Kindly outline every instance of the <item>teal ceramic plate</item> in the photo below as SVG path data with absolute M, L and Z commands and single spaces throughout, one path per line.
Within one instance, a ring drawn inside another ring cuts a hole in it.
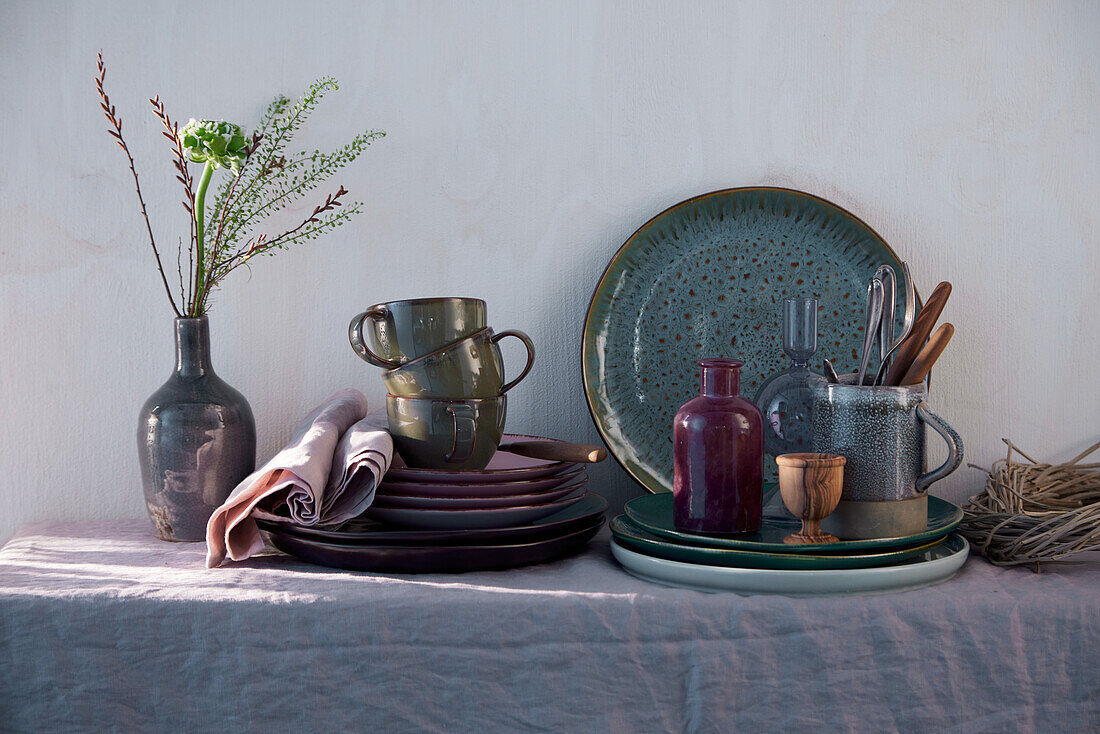
M 616 253 L 597 285 L 588 310 L 583 335 L 583 382 L 595 424 L 616 460 L 650 492 L 669 491 L 672 485 L 672 420 L 680 405 L 698 394 L 698 359 L 705 357 L 736 357 L 745 361 L 741 374 L 741 394 L 752 400 L 765 377 L 790 365 L 782 349 L 781 311 L 783 297 L 801 295 L 819 297 L 819 348 L 811 366 L 819 372 L 825 356 L 842 372 L 855 370 L 863 337 L 867 285 L 879 265 L 888 264 L 899 274 L 899 293 L 905 293 L 900 261 L 878 234 L 852 214 L 823 199 L 797 191 L 773 188 L 745 188 L 719 191 L 692 198 L 663 211 L 637 230 Z M 766 476 L 774 477 L 774 460 L 767 458 Z M 904 308 L 896 308 L 900 322 Z
M 819 555 L 804 553 L 775 553 L 694 546 L 671 542 L 648 532 L 621 514 L 611 521 L 611 530 L 620 545 L 653 557 L 690 563 L 743 568 L 808 570 L 823 569 L 868 568 L 896 564 L 917 558 L 943 540 L 942 536 L 923 544 L 899 550 L 882 550 L 878 552 Z
M 947 501 L 929 495 L 927 529 L 922 532 L 903 537 L 840 541 L 836 543 L 822 544 L 788 545 L 783 542 L 783 538 L 801 528 L 801 523 L 793 517 L 785 518 L 765 513 L 761 532 L 752 534 L 723 536 L 702 535 L 677 530 L 673 524 L 673 496 L 669 492 L 636 497 L 625 504 L 625 512 L 632 521 L 647 531 L 675 543 L 708 547 L 767 552 L 798 553 L 850 553 L 875 549 L 901 548 L 923 544 L 942 537 L 954 529 L 963 517 L 962 509 Z
M 969 545 L 963 537 L 953 534 L 926 552 L 922 558 L 902 564 L 872 568 L 850 569 L 790 570 L 735 568 L 680 562 L 654 557 L 625 548 L 614 538 L 611 542 L 612 552 L 617 561 L 632 575 L 659 584 L 705 591 L 731 591 L 743 594 L 778 594 L 790 596 L 817 596 L 884 593 L 920 588 L 948 580 L 964 565 L 969 552 Z

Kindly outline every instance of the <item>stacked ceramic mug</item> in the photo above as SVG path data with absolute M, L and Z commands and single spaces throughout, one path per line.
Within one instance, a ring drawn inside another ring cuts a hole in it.
M 488 464 L 503 436 L 507 405 L 506 393 L 528 375 L 534 361 L 534 346 L 528 335 L 516 330 L 494 332 L 487 324 L 487 310 L 484 300 L 468 298 L 424 298 L 376 304 L 353 318 L 349 327 L 349 339 L 354 352 L 362 359 L 385 370 L 382 377 L 387 389 L 387 419 L 398 452 L 408 467 L 434 469 L 481 469 Z M 522 341 L 527 351 L 527 363 L 516 378 L 506 382 L 504 361 L 498 343 L 509 335 Z

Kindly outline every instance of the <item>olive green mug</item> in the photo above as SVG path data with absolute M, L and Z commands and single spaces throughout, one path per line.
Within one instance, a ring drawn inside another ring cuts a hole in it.
M 494 334 L 492 328 L 487 328 L 383 374 L 383 381 L 389 394 L 409 398 L 490 398 L 503 395 L 525 378 L 532 368 L 534 360 L 534 344 L 526 334 L 517 330 L 509 330 Z M 498 343 L 506 337 L 513 337 L 522 341 L 527 351 L 527 362 L 519 376 L 505 383 L 504 361 Z
M 354 317 L 349 326 L 349 340 L 354 351 L 362 359 L 381 368 L 393 369 L 487 327 L 486 302 L 480 299 L 470 298 L 420 298 L 376 304 Z
M 407 466 L 415 468 L 463 470 L 483 469 L 491 460 L 503 436 L 507 401 L 506 396 L 483 399 L 421 399 L 387 395 L 387 415 L 389 430 L 398 453 Z

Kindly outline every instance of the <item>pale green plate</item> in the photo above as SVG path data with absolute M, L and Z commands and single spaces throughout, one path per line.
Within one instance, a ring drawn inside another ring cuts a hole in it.
M 897 564 L 919 557 L 942 540 L 943 536 L 910 548 L 867 553 L 816 555 L 808 553 L 777 553 L 704 547 L 671 542 L 648 532 L 623 515 L 612 519 L 610 528 L 620 545 L 650 556 L 682 562 L 730 567 L 766 569 L 797 569 L 802 570 L 827 569 L 866 568 Z
M 919 545 L 941 538 L 955 528 L 963 518 L 962 510 L 950 502 L 932 496 L 928 498 L 928 523 L 925 531 L 902 537 L 842 541 L 826 544 L 787 545 L 782 541 L 786 536 L 800 529 L 801 523 L 792 517 L 786 518 L 765 514 L 760 533 L 722 536 L 698 534 L 677 530 L 673 523 L 673 494 L 659 493 L 635 498 L 626 503 L 625 512 L 632 521 L 649 532 L 675 543 L 714 548 L 725 548 L 763 552 L 844 554 L 873 549 L 895 549 Z
M 818 596 L 885 593 L 920 588 L 948 580 L 956 574 L 968 558 L 969 544 L 958 534 L 951 534 L 942 542 L 925 552 L 921 558 L 906 563 L 872 568 L 801 570 L 737 568 L 687 563 L 654 557 L 623 547 L 616 538 L 611 541 L 611 550 L 617 561 L 631 574 L 642 579 L 660 584 L 704 591 L 731 591 L 742 594 L 777 594 L 789 596 Z

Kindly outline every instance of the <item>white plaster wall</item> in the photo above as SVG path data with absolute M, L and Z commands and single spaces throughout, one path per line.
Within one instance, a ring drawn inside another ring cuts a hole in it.
M 352 356 L 345 339 L 347 319 L 368 303 L 405 297 L 468 294 L 488 299 L 492 325 L 528 330 L 540 349 L 536 371 L 511 399 L 510 429 L 596 443 L 580 383 L 580 333 L 588 298 L 608 259 L 637 226 L 670 204 L 711 189 L 756 184 L 789 186 L 821 195 L 862 216 L 911 264 L 924 293 L 943 278 L 956 287 L 946 315 L 959 329 L 938 368 L 934 403 L 968 443 L 968 460 L 984 465 L 1003 455 L 1002 435 L 1046 459 L 1066 460 L 1100 437 L 1096 322 L 1100 173 L 1100 4 L 1092 2 L 271 2 L 3 2 L 0 6 L 0 471 L 0 540 L 26 520 L 144 515 L 134 437 L 137 408 L 171 371 L 171 313 L 152 264 L 123 157 L 107 136 L 92 84 L 97 49 L 109 63 L 108 89 L 126 124 L 160 240 L 169 245 L 186 229 L 164 142 L 144 100 L 158 92 L 172 114 L 254 122 L 274 92 L 298 93 L 323 73 L 342 81 L 301 138 L 309 147 L 338 145 L 356 129 L 375 126 L 390 134 L 336 179 L 366 203 L 366 214 L 331 236 L 230 278 L 211 313 L 216 369 L 250 398 L 258 422 L 261 459 L 274 451 L 301 414 L 339 386 L 356 385 L 378 406 L 384 393 L 375 372 Z M 594 487 L 620 500 L 639 491 L 612 461 L 593 470 Z M 964 468 L 935 490 L 958 501 L 980 487 L 981 473 Z

